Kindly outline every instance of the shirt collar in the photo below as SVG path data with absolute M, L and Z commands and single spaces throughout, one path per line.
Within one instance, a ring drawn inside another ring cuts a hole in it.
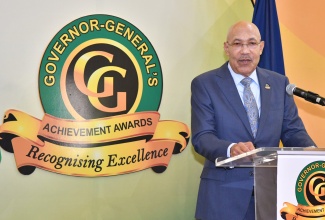
M 241 84 L 240 81 L 244 78 L 246 78 L 243 75 L 235 73 L 228 62 L 228 68 L 231 74 L 232 78 L 233 78 L 236 85 Z M 256 71 L 256 68 L 251 74 L 249 77 L 258 85 L 259 85 L 258 79 Z

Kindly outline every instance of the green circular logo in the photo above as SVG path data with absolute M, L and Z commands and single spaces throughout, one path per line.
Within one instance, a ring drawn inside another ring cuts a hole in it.
M 296 183 L 296 196 L 297 202 L 301 205 L 309 206 L 313 206 L 325 204 L 325 161 L 316 161 L 309 164 L 303 168 L 298 177 Z
M 158 110 L 161 101 L 163 84 L 161 68 L 158 57 L 152 45 L 143 33 L 132 24 L 120 18 L 108 15 L 97 14 L 80 18 L 68 24 L 59 31 L 51 41 L 45 51 L 40 65 L 39 76 L 39 89 L 41 102 L 45 112 L 59 118 L 84 120 L 107 117 L 137 112 Z

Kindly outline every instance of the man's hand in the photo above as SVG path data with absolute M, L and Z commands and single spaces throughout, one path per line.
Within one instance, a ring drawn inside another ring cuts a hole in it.
M 240 154 L 248 152 L 255 149 L 255 148 L 252 142 L 240 142 L 236 144 L 231 147 L 230 151 L 230 155 L 231 157 L 236 156 Z

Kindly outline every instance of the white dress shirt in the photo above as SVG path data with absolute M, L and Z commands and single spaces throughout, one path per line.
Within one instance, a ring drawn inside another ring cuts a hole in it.
M 253 94 L 256 101 L 259 112 L 259 116 L 260 115 L 261 109 L 260 90 L 259 82 L 258 79 L 256 71 L 256 68 L 251 74 L 249 77 L 252 79 L 252 82 L 250 86 Z M 243 95 L 244 87 L 245 86 L 241 84 L 241 80 L 245 78 L 245 77 L 241 75 L 234 72 L 231 67 L 229 63 L 228 64 L 228 68 L 234 81 L 239 94 L 243 104 L 244 104 Z M 235 143 L 230 144 L 227 151 L 227 156 L 230 157 L 230 149 Z

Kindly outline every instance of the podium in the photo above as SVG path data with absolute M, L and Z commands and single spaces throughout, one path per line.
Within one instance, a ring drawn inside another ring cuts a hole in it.
M 255 212 L 256 220 L 266 220 L 299 219 L 298 217 L 308 220 L 308 215 L 312 214 L 311 218 L 317 217 L 317 212 L 315 215 L 315 207 L 319 207 L 320 203 L 325 202 L 325 196 L 322 184 L 325 182 L 325 153 L 325 149 L 312 147 L 302 148 L 295 147 L 291 148 L 287 147 L 281 148 L 270 147 L 258 148 L 252 151 L 230 158 L 216 158 L 216 167 L 232 168 L 241 167 L 254 167 L 254 184 L 255 206 Z M 310 178 L 315 178 L 313 184 L 310 183 Z M 318 173 L 322 173 L 322 177 L 317 178 Z M 315 182 L 321 178 L 321 182 Z M 311 196 L 317 197 L 312 200 Z M 315 171 L 314 175 L 311 174 Z M 313 192 L 308 191 L 313 190 Z

